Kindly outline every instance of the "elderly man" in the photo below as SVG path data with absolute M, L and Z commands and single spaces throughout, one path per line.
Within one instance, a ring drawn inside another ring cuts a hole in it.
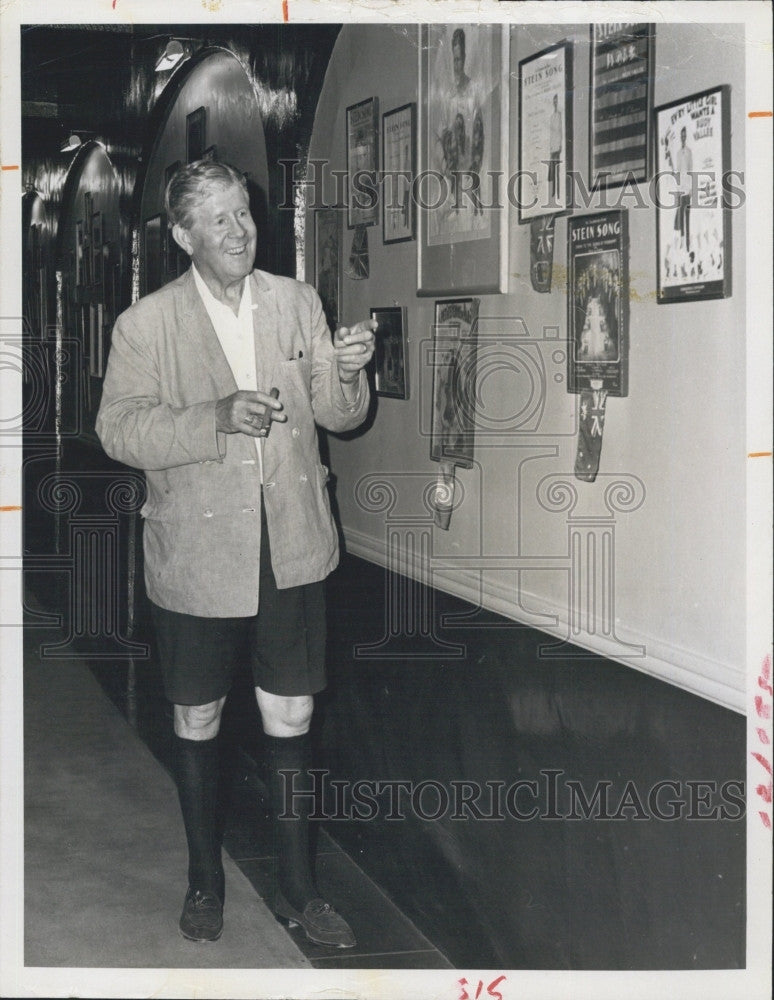
M 327 472 L 320 463 L 315 422 L 335 432 L 355 428 L 366 416 L 370 396 L 363 370 L 375 350 L 371 321 L 329 333 L 317 293 L 304 283 L 253 269 L 257 238 L 243 175 L 226 164 L 198 160 L 178 170 L 166 188 L 166 206 L 174 238 L 193 261 L 185 275 L 131 306 L 115 325 L 96 429 L 105 449 L 115 460 L 146 470 L 147 500 L 143 508 L 146 588 L 150 599 L 166 696 L 174 705 L 175 771 L 189 852 L 188 888 L 180 921 L 181 934 L 194 941 L 217 940 L 223 928 L 224 876 L 216 831 L 217 739 L 221 714 L 235 666 L 247 651 L 269 754 L 269 779 L 278 867 L 277 916 L 302 926 L 311 941 L 348 948 L 356 942 L 345 920 L 318 896 L 309 855 L 308 812 L 283 810 L 283 771 L 305 772 L 314 694 L 324 688 L 325 614 L 322 582 L 338 563 L 338 541 L 327 494 Z

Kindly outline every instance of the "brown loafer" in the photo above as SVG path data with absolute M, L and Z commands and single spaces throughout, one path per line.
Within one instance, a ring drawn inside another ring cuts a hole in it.
M 313 899 L 304 908 L 303 912 L 299 912 L 290 905 L 282 894 L 278 892 L 275 898 L 275 915 L 289 926 L 300 926 L 312 942 L 322 945 L 341 948 L 351 948 L 355 946 L 356 940 L 351 929 L 345 920 L 326 902 L 320 898 Z
M 198 942 L 209 941 L 216 941 L 221 936 L 223 928 L 223 908 L 221 900 L 214 892 L 195 890 L 189 887 L 185 900 L 179 924 L 180 933 L 187 939 Z

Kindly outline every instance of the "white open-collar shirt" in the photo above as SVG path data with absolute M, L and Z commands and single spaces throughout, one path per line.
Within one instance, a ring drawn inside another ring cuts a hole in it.
M 233 374 L 238 390 L 258 391 L 252 310 L 252 301 L 249 277 L 245 278 L 238 313 L 235 315 L 231 307 L 219 301 L 212 293 L 192 261 L 192 270 L 196 286 Z M 254 438 L 261 479 L 263 483 L 262 439 Z

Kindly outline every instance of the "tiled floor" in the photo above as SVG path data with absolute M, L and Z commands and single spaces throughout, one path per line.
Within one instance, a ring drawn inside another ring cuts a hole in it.
M 322 828 L 317 831 L 317 881 L 322 894 L 351 923 L 357 939 L 356 948 L 336 951 L 313 944 L 298 927 L 285 930 L 315 968 L 371 968 L 414 969 L 453 968 L 451 964 Z M 259 742 L 236 745 L 228 735 L 245 724 L 230 722 L 227 714 L 223 726 L 224 848 L 265 901 L 271 900 L 274 882 L 274 862 L 271 829 L 261 774 Z M 136 730 L 163 766 L 170 767 L 171 714 L 158 687 L 155 671 L 146 664 L 136 664 Z M 127 668 L 115 664 L 95 666 L 93 670 L 106 692 L 123 713 L 127 714 Z
M 346 918 L 356 932 L 357 944 L 353 949 L 335 951 L 311 943 L 297 926 L 288 930 L 297 945 L 316 968 L 393 968 L 397 969 L 452 968 L 450 964 L 323 829 L 318 831 L 316 874 L 320 893 Z M 264 900 L 270 901 L 274 883 L 274 859 L 272 851 L 269 816 L 265 803 L 265 790 L 252 759 L 240 755 L 231 784 L 231 798 L 224 835 L 224 847 Z

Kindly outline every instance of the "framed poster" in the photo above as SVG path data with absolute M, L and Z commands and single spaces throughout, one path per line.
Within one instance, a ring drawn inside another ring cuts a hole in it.
M 188 163 L 203 158 L 206 144 L 206 108 L 202 106 L 187 114 L 186 119 L 186 154 Z
M 378 152 L 378 98 L 372 97 L 346 108 L 347 202 L 347 225 L 349 229 L 359 226 L 372 226 L 378 223 L 378 203 L 379 199 L 378 180 L 379 159 Z
M 415 239 L 416 208 L 412 188 L 416 170 L 416 103 L 410 103 L 386 113 L 382 117 L 383 182 L 382 187 L 382 203 L 383 243 L 390 244 Z
M 658 189 L 657 206 L 657 302 L 663 303 L 727 297 L 731 295 L 731 224 L 725 182 L 730 162 L 730 87 L 721 86 L 660 106 L 655 111 Z
M 655 25 L 631 23 L 590 24 L 590 99 L 589 166 L 590 187 L 609 188 L 648 180 L 650 167 L 650 140 L 649 116 L 652 105 L 655 34 Z
M 342 280 L 340 252 L 341 238 L 341 210 L 334 208 L 327 208 L 314 211 L 314 285 L 320 297 L 327 322 L 331 331 L 335 332 L 339 325 Z
M 475 425 L 477 337 L 479 298 L 465 298 L 439 301 L 435 303 L 431 437 L 430 458 L 435 461 L 452 462 L 467 469 L 473 466 Z
M 506 291 L 507 285 L 507 195 L 500 182 L 507 165 L 508 37 L 507 26 L 494 24 L 466 25 L 432 24 L 420 26 L 419 66 L 420 86 L 419 119 L 419 178 L 415 187 L 418 204 L 418 259 L 417 294 L 422 295 Z
M 628 324 L 629 320 L 628 221 L 627 211 L 610 211 L 587 216 L 573 217 L 568 220 L 568 392 L 579 392 L 585 389 L 604 389 L 612 396 L 626 396 L 628 392 Z
M 518 192 L 519 222 L 523 223 L 542 216 L 567 213 L 572 203 L 572 186 L 570 174 L 573 166 L 572 151 L 573 123 L 573 80 L 572 76 L 573 52 L 572 42 L 563 41 L 519 62 L 519 188 Z
M 388 307 L 384 308 L 371 308 L 369 317 L 376 320 L 378 324 L 375 334 L 376 347 L 374 359 L 375 371 L 375 387 L 377 395 L 402 399 L 409 399 L 409 386 L 407 336 L 404 307 Z

